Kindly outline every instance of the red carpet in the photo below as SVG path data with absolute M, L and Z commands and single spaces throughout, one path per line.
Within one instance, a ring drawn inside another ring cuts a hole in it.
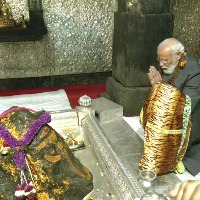
M 64 86 L 60 86 L 45 88 L 36 88 L 26 89 L 12 90 L 0 91 L 0 96 L 7 96 L 25 94 L 31 94 L 44 92 L 53 91 L 61 89 L 64 89 L 66 92 L 70 102 L 72 108 L 74 108 L 79 105 L 78 102 L 78 100 L 81 96 L 86 95 L 87 95 L 92 98 L 96 98 L 100 97 L 100 94 L 106 92 L 106 84 L 94 84 L 92 85 L 74 85 Z

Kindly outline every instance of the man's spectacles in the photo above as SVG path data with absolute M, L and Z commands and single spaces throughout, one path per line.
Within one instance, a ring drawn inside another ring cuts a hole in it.
M 163 63 L 164 64 L 166 64 L 168 61 L 168 59 L 164 59 L 156 58 L 156 60 Z

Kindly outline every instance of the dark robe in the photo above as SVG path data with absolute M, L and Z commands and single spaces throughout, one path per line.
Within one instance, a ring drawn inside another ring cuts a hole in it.
M 185 67 L 180 70 L 179 73 L 174 82 L 174 86 L 180 90 L 183 94 L 188 95 L 191 99 L 192 103 L 191 108 L 191 116 L 192 128 L 190 136 L 190 138 L 188 146 L 187 151 L 183 160 L 184 164 L 188 171 L 189 171 L 194 175 L 195 175 L 200 172 L 200 64 L 196 61 L 191 58 L 192 57 L 187 56 L 186 59 L 187 63 Z M 166 73 L 163 77 L 163 81 L 169 84 L 173 75 L 166 75 Z

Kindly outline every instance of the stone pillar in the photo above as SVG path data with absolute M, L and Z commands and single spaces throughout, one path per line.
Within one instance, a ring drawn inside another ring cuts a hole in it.
M 114 16 L 113 52 L 112 61 L 112 77 L 107 78 L 106 87 L 106 95 L 113 101 L 123 106 L 125 116 L 139 114 L 144 101 L 148 94 L 151 87 L 149 81 L 147 74 L 150 65 L 159 65 L 156 62 L 156 55 L 157 45 L 166 38 L 172 37 L 174 20 L 173 15 L 169 13 L 170 5 L 170 0 L 118 0 L 118 10 Z

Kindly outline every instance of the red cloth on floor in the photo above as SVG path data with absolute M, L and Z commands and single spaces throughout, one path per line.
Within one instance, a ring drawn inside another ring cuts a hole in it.
M 45 92 L 54 91 L 61 89 L 64 89 L 66 92 L 70 102 L 71 107 L 74 108 L 79 105 L 78 102 L 78 100 L 81 96 L 86 95 L 87 95 L 93 99 L 93 98 L 97 98 L 101 96 L 99 95 L 106 92 L 106 84 L 102 83 L 104 84 L 100 84 L 86 85 L 88 84 L 82 85 L 73 85 L 61 86 L 57 86 L 45 88 L 34 88 L 24 89 L 12 90 L 0 91 L 0 96 L 8 96 L 26 94 L 32 94 Z

